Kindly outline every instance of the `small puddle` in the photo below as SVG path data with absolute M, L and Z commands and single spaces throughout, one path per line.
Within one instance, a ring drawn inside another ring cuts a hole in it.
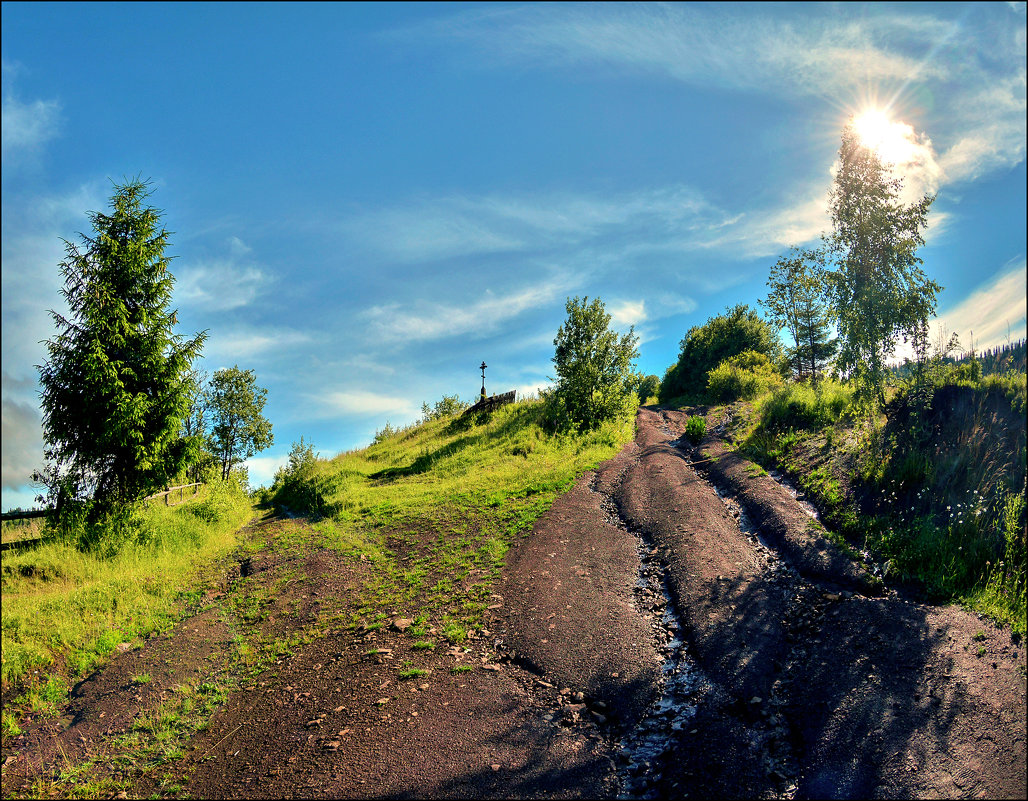
M 664 756 L 671 750 L 677 732 L 685 731 L 697 711 L 693 699 L 704 680 L 702 674 L 689 656 L 682 637 L 683 623 L 669 590 L 665 569 L 659 558 L 658 550 L 642 535 L 637 532 L 640 561 L 639 576 L 635 588 L 636 602 L 643 614 L 651 620 L 651 627 L 664 660 L 662 665 L 659 696 L 633 729 L 623 737 L 617 745 L 619 764 L 620 798 L 657 798 L 659 794 L 657 787 Z
M 767 473 L 771 478 L 788 491 L 806 513 L 816 520 L 820 519 L 816 509 L 806 498 L 805 494 L 784 474 L 776 470 L 772 470 Z
M 628 527 L 612 497 L 602 492 L 601 505 L 610 524 L 636 537 L 639 556 L 639 569 L 634 591 L 636 606 L 645 619 L 649 620 L 658 651 L 663 658 L 657 698 L 632 730 L 626 733 L 616 745 L 620 798 L 657 799 L 660 794 L 657 788 L 665 755 L 672 749 L 677 734 L 687 728 L 697 709 L 692 699 L 705 682 L 703 674 L 688 654 L 683 638 L 684 623 L 671 595 L 666 576 L 666 569 L 660 558 L 659 551 L 646 534 Z M 613 483 L 619 486 L 627 471 L 627 467 Z M 590 488 L 597 492 L 595 477 Z

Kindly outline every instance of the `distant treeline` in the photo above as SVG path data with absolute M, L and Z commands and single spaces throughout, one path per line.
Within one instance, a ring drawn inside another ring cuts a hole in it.
M 996 374 L 1001 374 L 1011 370 L 1026 371 L 1026 340 L 1022 339 L 1018 342 L 996 347 L 974 354 L 981 366 L 983 375 Z M 971 358 L 971 354 L 967 354 L 957 361 L 958 364 Z
M 966 353 L 959 357 L 945 356 L 941 360 L 944 364 L 958 366 L 976 359 L 981 367 L 981 375 L 1001 375 L 1011 371 L 1026 372 L 1026 355 L 1028 351 L 1025 338 L 1015 342 L 972 353 Z M 894 374 L 901 378 L 909 377 L 913 370 L 913 363 L 909 360 L 893 369 Z

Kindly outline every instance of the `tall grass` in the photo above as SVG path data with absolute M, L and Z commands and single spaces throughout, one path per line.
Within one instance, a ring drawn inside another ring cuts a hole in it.
M 911 388 L 900 389 L 888 406 L 886 423 L 855 425 L 850 388 L 828 381 L 816 388 L 792 383 L 757 400 L 757 422 L 747 440 L 747 450 L 792 470 L 805 491 L 818 501 L 826 522 L 855 544 L 868 549 L 886 567 L 889 576 L 918 585 L 934 600 L 960 600 L 1023 631 L 1025 627 L 1024 584 L 1025 569 L 1024 540 L 1025 434 L 1022 381 L 1017 375 L 976 381 L 943 381 L 917 393 Z M 832 444 L 839 441 L 853 442 L 850 462 Z M 810 459 L 828 462 L 812 468 Z M 1021 524 L 1013 523 L 1020 508 Z M 839 484 L 845 478 L 849 491 Z
M 815 430 L 839 423 L 852 408 L 853 389 L 848 385 L 834 381 L 824 380 L 813 387 L 803 383 L 792 383 L 775 390 L 761 398 L 757 405 L 759 416 L 759 425 L 766 430 L 781 431 L 792 429 L 802 429 Z
M 252 515 L 252 504 L 235 481 L 206 486 L 196 500 L 169 508 L 154 503 L 133 513 L 138 535 L 114 551 L 109 548 L 80 549 L 72 539 L 47 543 L 32 550 L 3 553 L 0 571 L 3 595 L 2 618 L 2 680 L 5 690 L 12 684 L 35 684 L 53 668 L 74 678 L 89 671 L 120 643 L 168 626 L 175 616 L 175 605 L 189 589 L 189 583 L 198 566 L 227 551 L 234 543 L 234 531 Z

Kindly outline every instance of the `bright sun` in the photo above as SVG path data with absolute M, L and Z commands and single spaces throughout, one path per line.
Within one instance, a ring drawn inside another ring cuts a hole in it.
M 863 112 L 854 119 L 854 128 L 865 146 L 875 151 L 882 160 L 894 164 L 903 164 L 912 158 L 915 145 L 913 138 L 913 128 L 905 123 L 891 120 L 883 110 L 871 108 Z

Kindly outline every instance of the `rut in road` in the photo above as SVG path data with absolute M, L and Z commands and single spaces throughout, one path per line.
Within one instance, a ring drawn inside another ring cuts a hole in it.
M 599 489 L 595 477 L 590 487 L 601 495 L 600 505 L 607 513 L 609 522 L 638 539 L 639 573 L 636 592 L 640 614 L 651 622 L 654 637 L 664 657 L 656 700 L 617 742 L 621 796 L 627 798 L 655 798 L 666 792 L 684 792 L 683 782 L 667 781 L 668 767 L 680 761 L 680 747 L 690 748 L 703 735 L 695 724 L 698 708 L 722 718 L 733 717 L 732 726 L 739 740 L 747 744 L 745 759 L 760 766 L 773 781 L 768 789 L 778 797 L 792 797 L 797 788 L 794 779 L 795 767 L 787 732 L 780 716 L 768 714 L 768 710 L 777 710 L 782 703 L 774 686 L 766 699 L 759 699 L 763 713 L 755 719 L 730 714 L 732 701 L 729 690 L 708 677 L 689 652 L 687 618 L 680 609 L 668 563 L 654 533 L 644 526 L 634 525 L 618 504 L 625 479 L 638 465 L 641 454 L 637 453 Z M 779 581 L 787 580 L 789 572 L 772 550 L 759 540 L 758 530 L 730 495 L 720 493 L 706 481 L 707 502 L 714 508 L 716 497 L 735 522 L 736 529 L 745 536 L 767 573 Z M 665 422 L 660 426 L 670 448 L 679 444 Z
M 694 456 L 672 445 L 671 436 L 684 430 L 685 414 L 640 410 L 636 455 L 613 495 L 627 527 L 651 538 L 666 568 L 670 593 L 682 616 L 688 648 L 713 689 L 698 700 L 693 734 L 674 731 L 656 790 L 668 795 L 676 782 L 703 794 L 820 797 L 862 797 L 933 794 L 954 795 L 1023 796 L 1025 791 L 1024 654 L 1018 639 L 959 609 L 931 607 L 880 592 L 864 567 L 835 552 L 790 493 L 709 436 Z M 743 531 L 712 488 L 688 463 L 713 453 L 721 458 L 704 462 L 706 475 L 737 499 L 771 547 Z M 986 663 L 965 647 L 977 635 L 995 641 L 1002 658 Z

